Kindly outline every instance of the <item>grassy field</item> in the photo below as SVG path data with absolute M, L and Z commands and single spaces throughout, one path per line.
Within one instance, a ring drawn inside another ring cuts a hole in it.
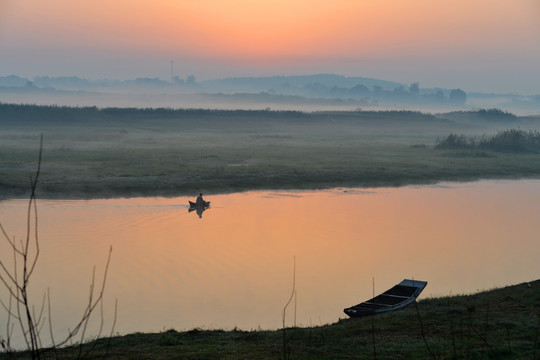
M 435 115 L 401 111 L 387 112 L 329 112 L 307 113 L 293 112 L 145 109 L 111 109 L 26 106 L 0 104 L 0 191 L 3 198 L 28 196 L 28 178 L 35 170 L 40 134 L 44 136 L 43 161 L 39 196 L 54 198 L 84 198 L 130 196 L 167 196 L 238 191 L 250 189 L 268 189 L 283 188 L 310 189 L 340 186 L 394 186 L 429 183 L 447 180 L 472 180 L 482 178 L 506 178 L 535 177 L 540 175 L 540 155 L 536 153 L 499 153 L 491 151 L 443 150 L 433 149 L 437 140 L 453 133 L 469 136 L 494 135 L 498 130 L 511 128 L 540 129 L 540 117 L 494 119 L 459 113 Z
M 172 330 L 149 334 L 138 333 L 101 339 L 84 345 L 60 350 L 56 353 L 44 350 L 42 358 L 76 358 L 81 350 L 82 358 L 138 359 L 350 359 L 540 359 L 540 279 L 532 282 L 466 295 L 425 299 L 402 310 L 361 319 L 348 319 L 324 326 L 308 328 L 290 328 L 274 331 L 231 331 L 194 329 L 183 333 Z M 0 358 L 24 359 L 25 353 L 0 355 Z

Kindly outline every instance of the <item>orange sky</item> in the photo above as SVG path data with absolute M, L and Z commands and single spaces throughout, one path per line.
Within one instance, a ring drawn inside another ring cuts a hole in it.
M 429 79 L 433 82 L 444 81 L 444 72 L 468 73 L 458 79 L 488 82 L 490 75 L 508 72 L 522 88 L 538 92 L 539 74 L 532 79 L 529 73 L 540 60 L 540 4 L 537 0 L 462 0 L 444 1 L 422 0 L 333 0 L 197 0 L 100 0 L 84 1 L 62 0 L 0 0 L 0 76 L 17 73 L 23 76 L 50 75 L 77 75 L 95 78 L 116 76 L 126 78 L 145 76 L 167 78 L 169 60 L 182 63 L 186 75 L 193 72 L 199 79 L 230 76 L 328 72 L 410 82 Z M 471 79 L 476 70 L 485 75 Z

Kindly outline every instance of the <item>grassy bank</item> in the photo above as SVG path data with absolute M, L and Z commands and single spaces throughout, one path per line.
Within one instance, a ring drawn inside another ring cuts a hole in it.
M 274 331 L 207 330 L 195 329 L 183 332 L 172 330 L 150 334 L 138 333 L 99 340 L 85 345 L 81 351 L 89 358 L 104 356 L 111 359 L 275 359 L 283 358 L 300 359 L 540 359 L 540 280 L 532 282 L 466 295 L 426 299 L 399 311 L 367 318 L 342 320 L 337 323 L 313 328 L 290 328 Z M 61 350 L 57 355 L 62 358 L 73 358 L 79 351 L 79 347 Z M 24 358 L 23 354 L 14 354 L 13 358 Z M 52 352 L 43 354 L 53 356 Z
M 83 198 L 129 196 L 166 196 L 237 191 L 252 189 L 310 189 L 340 186 L 394 186 L 430 183 L 448 180 L 473 180 L 481 178 L 515 178 L 540 176 L 540 153 L 502 153 L 486 150 L 434 149 L 437 140 L 453 133 L 469 136 L 492 135 L 501 128 L 516 127 L 531 129 L 540 128 L 540 119 L 511 117 L 507 122 L 471 118 L 471 114 L 448 114 L 451 120 L 444 116 L 402 111 L 384 112 L 331 112 L 309 113 L 292 112 L 147 109 L 108 109 L 5 105 L 0 104 L 0 191 L 3 198 L 27 196 L 29 176 L 34 169 L 40 133 L 44 135 L 43 167 L 39 187 L 41 197 L 62 198 Z

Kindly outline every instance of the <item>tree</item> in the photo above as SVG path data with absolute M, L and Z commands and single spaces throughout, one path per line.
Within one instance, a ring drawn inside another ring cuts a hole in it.
M 419 83 L 417 82 L 415 82 L 410 85 L 409 90 L 413 98 L 417 98 L 418 94 L 419 96 L 420 90 Z
M 460 89 L 453 89 L 455 90 L 451 90 L 449 95 L 449 99 L 452 104 L 459 105 L 463 105 L 466 103 L 467 97 L 466 92 Z
M 369 95 L 370 92 L 368 88 L 365 86 L 361 84 L 357 84 L 357 85 L 353 87 L 348 91 L 352 94 L 357 95 Z
M 183 84 L 185 83 L 184 79 L 182 79 L 178 76 L 174 76 L 173 78 L 173 82 L 177 84 Z

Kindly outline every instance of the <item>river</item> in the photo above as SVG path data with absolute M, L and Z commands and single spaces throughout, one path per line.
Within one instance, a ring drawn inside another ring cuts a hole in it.
M 37 308 L 45 291 L 50 291 L 53 326 L 59 337 L 75 324 L 87 303 L 93 267 L 96 266 L 96 283 L 101 282 L 109 248 L 113 249 L 104 298 L 105 327 L 111 329 L 115 298 L 119 305 L 115 331 L 121 334 L 167 330 L 212 329 L 276 329 L 282 325 L 282 311 L 291 294 L 294 279 L 296 293 L 286 312 L 286 325 L 312 326 L 330 323 L 346 317 L 343 308 L 359 303 L 407 278 L 429 281 L 420 298 L 470 293 L 540 278 L 540 180 L 509 181 L 485 181 L 390 188 L 350 189 L 343 188 L 321 191 L 260 191 L 205 196 L 212 206 L 200 215 L 188 211 L 188 201 L 196 197 L 81 200 L 37 200 L 40 255 L 30 286 Z M 26 232 L 27 200 L 0 201 L 0 221 L 11 238 L 24 239 Z M 12 256 L 3 238 L 1 260 L 7 263 Z M 7 302 L 7 291 L 0 286 L 0 297 Z M 0 323 L 5 324 L 6 314 L 0 308 Z M 96 332 L 95 323 L 88 332 Z M 0 335 L 6 337 L 3 325 Z

